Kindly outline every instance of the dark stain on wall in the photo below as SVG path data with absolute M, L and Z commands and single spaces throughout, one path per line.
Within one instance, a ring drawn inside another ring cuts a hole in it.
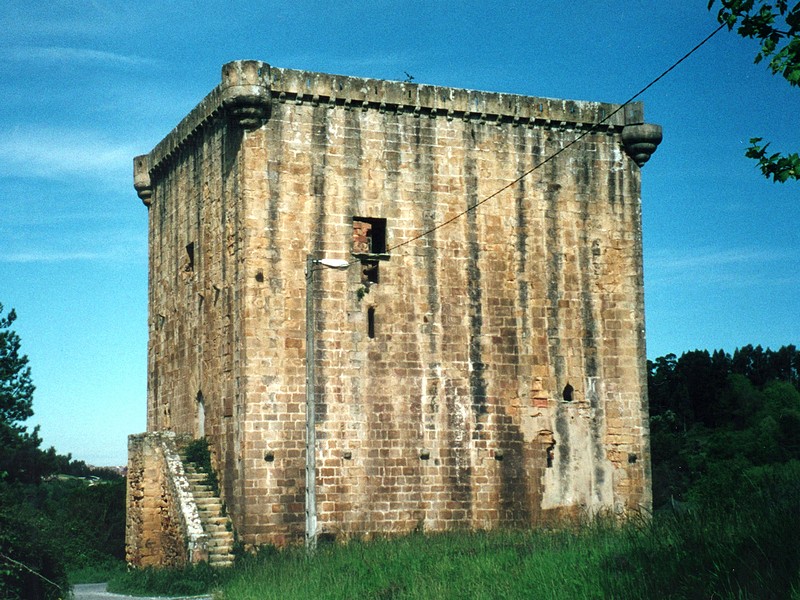
M 529 288 L 527 277 L 528 258 L 529 216 L 529 201 L 526 197 L 527 192 L 526 179 L 521 179 L 515 187 L 516 246 L 519 255 L 519 259 L 516 266 L 517 280 L 517 292 L 522 325 L 521 330 L 522 337 L 526 342 L 530 339 Z M 529 155 L 527 129 L 518 127 L 515 134 L 516 176 L 521 177 L 531 166 L 528 162 Z M 533 159 L 534 163 L 538 160 L 534 154 Z
M 592 487 L 596 500 L 602 500 L 602 489 L 605 479 L 605 451 L 602 440 L 605 420 L 604 410 L 597 389 L 599 379 L 598 348 L 598 326 L 595 316 L 595 307 L 594 302 L 596 290 L 595 277 L 595 265 L 599 265 L 599 256 L 602 252 L 602 245 L 591 239 L 595 230 L 592 221 L 592 208 L 598 204 L 604 204 L 606 192 L 596 185 L 590 165 L 591 158 L 585 155 L 582 160 L 581 177 L 576 181 L 581 210 L 581 220 L 579 257 L 581 292 L 581 316 L 583 323 L 583 367 L 586 385 L 585 396 L 592 409 L 592 420 L 589 427 L 593 467 L 594 483 Z
M 414 180 L 426 182 L 426 187 L 418 196 L 418 200 L 422 213 L 422 225 L 423 231 L 431 231 L 437 224 L 436 200 L 431 190 L 431 183 L 434 179 L 434 171 L 433 158 L 430 153 L 430 145 L 435 139 L 435 130 L 430 120 L 415 119 L 415 150 L 414 161 L 416 174 Z M 423 246 L 422 250 L 425 267 L 425 279 L 427 286 L 428 320 L 427 324 L 429 352 L 435 355 L 437 351 L 436 321 L 440 318 L 439 285 L 437 274 L 437 267 L 439 259 L 437 247 L 437 233 L 434 231 L 422 240 Z M 429 144 L 421 143 L 426 140 Z
M 309 251 L 315 256 L 319 257 L 323 255 L 325 238 L 324 233 L 326 217 L 326 172 L 328 153 L 328 109 L 324 106 L 313 107 L 311 126 L 311 176 L 310 186 L 314 204 L 314 208 L 311 218 L 312 237 Z M 308 292 L 314 295 L 314 312 L 317 332 L 324 331 L 326 318 L 324 311 L 319 310 L 319 290 L 321 286 L 320 278 L 326 274 L 314 273 L 313 284 Z M 315 373 L 316 384 L 314 392 L 317 398 L 324 398 L 326 380 L 324 369 L 318 366 Z M 327 405 L 323 402 L 316 402 L 317 418 L 321 424 L 325 419 L 327 414 Z M 316 352 L 318 356 L 324 355 L 326 350 L 324 337 L 317 335 L 316 340 Z
M 561 250 L 561 239 L 559 227 L 559 201 L 561 185 L 552 183 L 546 185 L 545 192 L 546 252 L 549 257 L 546 274 L 547 284 L 547 333 L 549 354 L 555 380 L 555 386 L 558 387 L 564 384 L 565 368 L 564 361 L 561 355 L 560 330 L 560 314 L 559 301 L 561 297 L 561 288 L 563 284 L 563 254 Z M 556 161 L 550 161 L 549 165 L 547 179 L 551 181 L 557 181 L 559 176 L 556 165 Z
M 560 402 L 556 404 L 555 418 L 556 440 L 557 442 L 554 449 L 557 459 L 560 476 L 559 481 L 559 492 L 561 497 L 565 497 L 571 487 L 569 466 L 571 449 L 570 438 L 570 421 L 569 407 L 563 403 Z
M 498 407 L 497 421 L 498 421 L 497 443 L 503 450 L 503 456 L 500 465 L 499 511 L 500 515 L 499 521 L 501 526 L 528 526 L 531 521 L 531 504 L 528 489 L 527 469 L 531 459 L 529 455 L 531 444 L 525 442 L 525 438 L 518 425 L 511 416 L 506 414 L 502 407 Z
M 467 288 L 469 303 L 469 361 L 471 366 L 469 374 L 470 395 L 474 412 L 479 417 L 487 413 L 487 386 L 484 374 L 485 366 L 482 357 L 482 334 L 483 320 L 481 271 L 479 266 L 480 254 L 480 244 L 477 236 L 478 228 L 476 210 L 470 210 L 465 218 L 467 245 Z M 473 135 L 474 127 L 466 128 L 470 134 L 464 139 L 465 153 L 464 159 L 465 209 L 474 206 L 478 201 L 478 180 L 476 160 L 476 152 Z
M 266 166 L 269 185 L 269 194 L 267 212 L 267 229 L 270 263 L 268 267 L 271 273 L 268 277 L 271 292 L 275 294 L 280 293 L 282 286 L 278 276 L 281 253 L 280 247 L 277 242 L 278 237 L 277 233 L 280 226 L 281 187 L 281 172 L 283 168 L 283 150 L 285 146 L 283 141 L 284 119 L 284 105 L 276 102 L 271 111 L 272 127 L 267 128 L 265 139 L 267 145 L 268 161 Z

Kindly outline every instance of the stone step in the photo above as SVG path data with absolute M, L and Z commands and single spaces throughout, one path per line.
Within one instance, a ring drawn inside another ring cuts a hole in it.
M 207 519 L 204 521 L 210 525 L 217 525 L 225 527 L 229 524 L 229 517 L 222 515 L 207 515 Z
M 208 475 L 192 463 L 186 462 L 184 457 L 184 471 L 201 520 L 203 528 L 207 536 L 207 547 L 209 555 L 209 564 L 214 567 L 228 567 L 233 565 L 234 557 L 232 551 L 234 540 L 229 518 L 223 514 L 223 503 L 208 483 Z
M 211 519 L 224 516 L 222 510 L 221 503 L 216 505 L 206 505 L 202 506 L 198 505 L 198 512 L 201 519 L 205 522 Z
M 191 483 L 199 484 L 203 484 L 207 481 L 208 477 L 204 474 L 189 474 L 185 474 L 187 480 Z
M 217 507 L 221 507 L 222 503 L 220 499 L 216 497 L 212 496 L 213 497 L 206 497 L 196 498 L 195 501 L 198 507 L 210 507 L 212 506 Z
M 216 498 L 213 491 L 209 489 L 200 490 L 192 487 L 192 494 L 196 500 L 201 499 Z
M 209 565 L 215 568 L 225 568 L 232 567 L 234 563 L 233 559 L 209 559 Z
M 207 534 L 215 536 L 225 536 L 228 534 L 232 535 L 232 532 L 228 530 L 227 526 L 222 524 L 209 524 L 203 523 L 203 527 Z

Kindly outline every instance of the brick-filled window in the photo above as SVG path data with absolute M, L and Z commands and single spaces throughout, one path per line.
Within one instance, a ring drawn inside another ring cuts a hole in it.
M 386 219 L 380 218 L 358 217 L 353 217 L 353 254 L 360 255 L 365 255 L 384 254 L 386 251 Z
M 386 219 L 355 216 L 353 220 L 353 244 L 352 251 L 353 255 L 360 259 L 362 267 L 362 283 L 369 284 L 379 282 L 379 260 L 385 260 L 387 247 L 387 226 Z

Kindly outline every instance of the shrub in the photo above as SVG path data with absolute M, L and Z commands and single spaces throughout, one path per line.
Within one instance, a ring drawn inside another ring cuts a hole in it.
M 17 501 L 18 497 L 7 488 L 0 492 L 0 598 L 7 600 L 54 600 L 65 596 L 69 588 L 63 552 L 53 541 L 53 524 L 26 503 Z

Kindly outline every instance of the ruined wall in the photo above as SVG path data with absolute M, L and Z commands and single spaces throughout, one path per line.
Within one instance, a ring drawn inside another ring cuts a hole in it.
M 416 241 L 390 251 L 390 260 L 341 272 L 322 269 L 314 277 L 317 334 L 318 502 L 320 530 L 336 535 L 536 524 L 548 516 L 609 509 L 619 514 L 650 505 L 642 278 L 639 168 L 623 151 L 621 133 L 628 123 L 621 112 L 563 154 L 478 208 Z M 445 222 L 512 182 L 617 108 L 611 105 L 526 98 L 289 71 L 245 62 L 225 66 L 222 84 L 142 164 L 150 206 L 151 316 L 148 428 L 198 432 L 199 393 L 205 407 L 204 432 L 214 443 L 230 514 L 245 543 L 281 543 L 302 538 L 304 513 L 305 255 L 350 259 L 377 230 L 388 250 Z M 250 78 L 246 95 L 257 110 L 232 118 L 230 89 Z
M 138 567 L 159 566 L 181 566 L 187 563 L 186 541 L 180 517 L 180 507 L 170 486 L 165 452 L 159 435 L 138 434 L 130 436 L 128 443 L 127 505 L 126 528 L 126 562 Z

